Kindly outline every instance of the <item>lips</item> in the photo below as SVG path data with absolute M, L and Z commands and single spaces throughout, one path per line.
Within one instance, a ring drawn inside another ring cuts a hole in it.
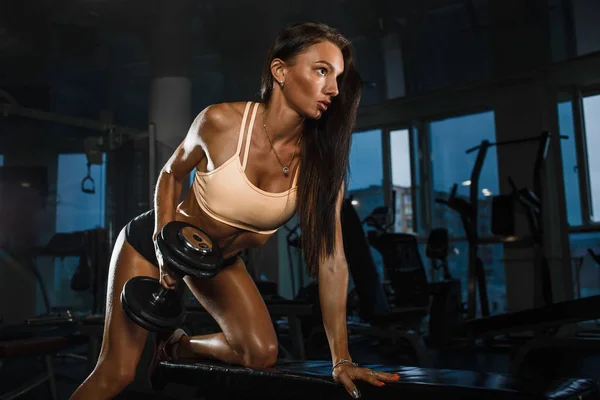
M 324 112 L 325 111 L 327 110 L 329 104 L 328 103 L 319 101 L 320 102 L 317 102 L 318 105 L 320 110 Z

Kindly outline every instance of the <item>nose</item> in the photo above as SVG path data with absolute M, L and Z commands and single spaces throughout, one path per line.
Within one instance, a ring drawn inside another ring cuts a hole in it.
M 339 93 L 339 90 L 337 80 L 333 79 L 329 81 L 329 83 L 326 88 L 326 94 L 332 97 L 336 97 Z

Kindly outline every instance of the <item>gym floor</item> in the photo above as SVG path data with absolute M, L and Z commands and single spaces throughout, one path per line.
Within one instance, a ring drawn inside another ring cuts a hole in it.
M 434 368 L 458 369 L 502 373 L 508 372 L 510 361 L 510 350 L 506 349 L 485 350 L 481 349 L 470 350 L 461 347 L 452 349 L 429 349 Z M 533 370 L 552 369 L 551 373 L 555 376 L 592 378 L 600 381 L 600 354 L 568 350 L 536 355 L 538 356 L 529 364 Z M 388 346 L 368 338 L 356 337 L 351 342 L 351 354 L 358 363 L 387 363 L 401 365 L 415 365 L 414 361 L 400 351 L 391 351 Z M 57 380 L 60 399 L 68 399 L 71 394 L 87 375 L 84 361 L 71 358 L 59 358 L 54 359 L 53 363 Z M 0 393 L 16 387 L 22 382 L 42 370 L 41 362 L 34 359 L 19 359 L 15 360 L 5 360 L 0 368 Z M 135 383 L 117 399 L 194 399 L 194 388 L 168 386 L 165 392 L 153 392 L 146 383 L 143 368 L 140 369 Z M 41 400 L 49 398 L 46 386 L 42 385 L 19 399 Z M 322 347 L 322 353 L 314 353 L 311 357 L 317 359 L 328 359 L 327 347 Z M 68 350 L 80 354 L 85 354 L 86 349 L 85 344 Z M 285 346 L 285 339 L 281 338 L 281 343 Z M 145 351 L 141 365 L 147 356 Z

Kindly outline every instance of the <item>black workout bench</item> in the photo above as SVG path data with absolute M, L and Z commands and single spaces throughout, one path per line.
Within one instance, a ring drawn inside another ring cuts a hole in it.
M 193 387 L 191 395 L 208 400 L 215 399 L 259 398 L 264 399 L 310 399 L 347 400 L 351 398 L 342 386 L 334 382 L 331 377 L 331 363 L 323 361 L 295 362 L 283 362 L 273 368 L 259 369 L 252 369 L 215 362 L 163 362 L 159 365 L 153 379 L 155 389 L 163 391 L 165 395 L 169 393 L 169 384 Z M 600 391 L 597 383 L 590 379 L 563 379 L 546 382 L 539 380 L 530 380 L 518 379 L 509 375 L 442 369 L 425 369 L 423 368 L 372 364 L 364 366 L 377 371 L 395 372 L 401 376 L 399 383 L 389 383 L 382 387 L 375 387 L 365 382 L 360 381 L 356 383 L 361 393 L 361 399 L 424 399 L 429 397 L 451 399 L 600 399 Z
M 34 337 L 25 339 L 5 340 L 0 341 L 0 360 L 17 357 L 38 357 L 42 358 L 45 370 L 44 372 L 29 378 L 27 381 L 17 388 L 5 393 L 0 393 L 0 400 L 11 400 L 21 396 L 31 391 L 44 383 L 48 383 L 49 397 L 53 400 L 59 400 L 59 397 L 51 359 L 54 354 L 68 346 L 68 340 L 64 337 Z

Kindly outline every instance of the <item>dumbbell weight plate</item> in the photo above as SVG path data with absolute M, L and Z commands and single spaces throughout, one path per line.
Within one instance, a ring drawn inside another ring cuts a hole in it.
M 219 268 L 205 269 L 199 269 L 188 264 L 174 253 L 172 251 L 172 246 L 169 246 L 159 235 L 157 239 L 158 247 L 167 266 L 171 274 L 175 279 L 182 278 L 187 275 L 198 277 L 202 279 L 209 279 L 215 276 L 219 272 Z
M 220 268 L 222 263 L 222 255 L 220 249 L 212 240 L 208 234 L 193 225 L 180 221 L 174 221 L 165 225 L 160 233 L 174 256 L 179 258 L 183 264 L 190 265 L 194 270 L 199 269 L 207 273 L 212 273 Z
M 121 295 L 121 302 L 126 313 L 137 323 L 149 330 L 155 331 L 164 330 L 172 330 L 183 323 L 185 316 L 185 311 L 181 300 L 176 292 L 171 290 L 167 291 L 161 303 L 153 302 L 154 294 L 159 292 L 162 287 L 158 280 L 148 277 L 135 277 L 126 282 Z
M 162 302 L 158 303 L 154 303 L 154 294 L 159 292 L 162 287 L 157 279 L 148 277 L 138 276 L 127 281 L 124 286 L 121 295 L 121 303 L 126 314 L 136 323 L 146 329 L 153 332 L 166 331 L 171 331 L 182 325 L 185 319 L 185 309 L 179 295 L 173 290 L 167 291 Z
M 131 312 L 131 307 L 127 303 L 126 297 L 123 292 L 121 295 L 121 301 L 122 307 L 124 311 L 128 318 L 138 325 L 149 331 L 154 332 L 166 332 L 168 328 L 164 328 L 160 326 L 153 324 L 149 321 L 143 319 Z
M 159 235 L 156 240 L 159 250 L 166 265 L 173 278 L 177 279 L 182 278 L 186 275 L 190 275 L 189 274 L 191 268 L 181 261 L 181 259 L 175 256 L 171 250 L 171 246 L 168 245 L 162 237 L 163 236 Z
M 157 239 L 160 250 L 167 261 L 171 262 L 182 271 L 184 275 L 188 275 L 209 278 L 217 274 L 222 266 L 223 258 L 219 247 L 212 240 L 208 234 L 196 227 L 183 221 L 172 221 L 165 225 Z M 162 250 L 167 247 L 167 252 Z

